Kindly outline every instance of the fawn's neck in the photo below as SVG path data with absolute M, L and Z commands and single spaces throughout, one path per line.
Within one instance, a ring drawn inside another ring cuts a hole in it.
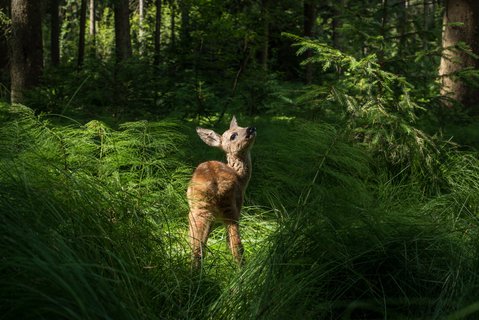
M 251 177 L 252 167 L 251 156 L 249 151 L 242 154 L 227 154 L 227 164 L 236 171 L 245 189 Z

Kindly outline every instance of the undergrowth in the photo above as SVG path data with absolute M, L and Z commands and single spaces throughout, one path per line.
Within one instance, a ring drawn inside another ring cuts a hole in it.
M 0 311 L 2 318 L 69 319 L 105 318 L 110 319 L 397 319 L 411 318 L 442 319 L 473 318 L 477 310 L 478 266 L 479 161 L 476 154 L 462 151 L 449 144 L 436 144 L 432 138 L 429 146 L 413 156 L 416 165 L 405 171 L 410 153 L 403 153 L 399 161 L 393 163 L 395 148 L 372 149 L 357 137 L 357 127 L 334 125 L 326 121 L 304 120 L 293 117 L 265 117 L 239 120 L 258 127 L 258 138 L 252 152 L 254 172 L 247 194 L 241 222 L 247 262 L 243 270 L 236 267 L 227 249 L 224 228 L 216 228 L 211 235 L 203 268 L 197 272 L 191 271 L 187 231 L 186 185 L 194 166 L 201 161 L 224 157 L 221 153 L 204 145 L 195 135 L 192 123 L 173 121 L 144 121 L 126 122 L 114 127 L 97 120 L 82 123 L 49 115 L 36 115 L 27 107 L 2 105 L 0 111 L 0 211 L 1 215 L 0 276 Z M 414 150 L 414 136 L 422 137 L 423 133 L 411 132 L 409 138 L 396 142 Z M 434 175 L 434 186 L 427 189 L 428 175 Z M 227 125 L 220 121 L 218 131 Z M 384 140 L 376 146 L 389 146 Z

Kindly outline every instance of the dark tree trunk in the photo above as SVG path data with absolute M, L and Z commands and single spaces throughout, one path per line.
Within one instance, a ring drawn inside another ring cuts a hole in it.
M 398 28 L 399 34 L 398 53 L 401 57 L 404 54 L 407 49 L 407 26 L 408 16 L 407 12 L 408 8 L 408 0 L 402 0 L 404 1 L 400 1 L 399 6 L 400 4 L 400 9 L 397 28 Z
M 144 51 L 144 24 L 145 4 L 144 0 L 139 0 L 138 3 L 139 23 L 139 30 L 138 37 L 139 49 L 140 55 L 142 55 Z
M 389 16 L 388 0 L 382 0 L 382 7 L 381 26 L 380 33 L 383 39 L 385 39 L 387 35 L 387 27 Z M 381 65 L 384 61 L 384 52 L 383 48 L 379 48 L 377 52 L 378 60 Z M 363 50 L 364 52 L 364 47 Z
M 80 14 L 79 27 L 79 32 L 78 53 L 78 57 L 77 66 L 79 70 L 82 66 L 84 62 L 85 42 L 86 17 L 87 5 L 87 0 L 81 0 Z
M 11 67 L 10 71 L 11 77 L 11 99 L 12 103 L 23 103 L 25 90 L 28 90 L 38 84 L 43 68 L 43 52 L 42 41 L 41 18 L 41 1 L 21 0 L 15 0 L 11 2 L 12 28 L 11 45 Z
M 388 15 L 388 0 L 382 0 L 382 8 L 381 27 L 381 33 L 383 37 L 385 37 L 386 29 L 387 29 Z
M 304 4 L 304 12 L 303 10 L 304 18 L 303 20 L 304 24 L 304 36 L 307 38 L 312 38 L 314 35 L 314 30 L 316 15 L 315 0 L 305 0 L 303 6 Z M 313 65 L 307 63 L 305 73 L 305 81 L 308 85 L 312 83 L 313 73 Z M 310 58 L 312 55 L 311 49 L 306 52 L 306 58 Z
M 95 0 L 90 0 L 89 3 L 89 17 L 90 21 L 89 26 L 89 33 L 92 37 L 96 35 L 96 24 L 95 5 Z
M 333 47 L 339 50 L 342 50 L 341 43 L 339 29 L 341 27 L 342 23 L 341 18 L 341 14 L 345 8 L 345 0 L 341 0 L 339 1 L 335 1 L 332 3 L 333 11 L 333 16 L 331 24 L 332 24 L 332 43 Z
M 423 45 L 423 49 L 427 50 L 428 48 L 428 35 L 430 27 L 431 16 L 430 15 L 429 0 L 423 0 L 423 21 L 424 19 L 423 26 L 423 34 L 422 39 Z
M 260 63 L 264 72 L 268 71 L 269 52 L 270 32 L 270 23 L 269 0 L 262 0 L 262 6 L 261 8 L 263 29 L 262 32 L 263 40 L 261 48 L 261 58 Z
M 91 40 L 91 48 L 92 56 L 96 56 L 96 11 L 95 0 L 90 0 L 89 7 L 89 17 L 90 21 L 89 28 L 89 32 Z
M 439 75 L 441 78 L 441 95 L 453 98 L 467 107 L 476 106 L 474 113 L 479 114 L 479 90 L 469 86 L 464 82 L 454 76 L 458 72 L 466 68 L 479 68 L 478 60 L 467 53 L 454 47 L 458 42 L 463 42 L 469 45 L 473 54 L 479 55 L 479 1 L 475 0 L 447 0 L 443 20 L 444 27 L 442 39 L 443 53 L 441 60 L 439 71 Z M 457 25 L 458 22 L 463 25 Z
M 129 0 L 118 0 L 114 3 L 115 37 L 115 49 L 117 62 L 120 62 L 129 58 L 132 56 L 131 41 L 130 32 L 129 9 Z
M 170 11 L 171 9 L 170 22 L 171 31 L 170 42 L 171 50 L 174 52 L 176 49 L 176 26 L 175 21 L 176 9 L 175 2 L 174 0 L 170 0 Z
M 186 48 L 190 47 L 190 9 L 191 5 L 189 0 L 182 0 L 180 1 L 181 23 L 181 38 L 180 40 L 183 46 Z
M 50 6 L 51 14 L 51 21 L 50 46 L 51 62 L 52 66 L 58 66 L 60 63 L 60 29 L 59 8 L 59 4 L 60 0 L 51 0 Z
M 162 14 L 162 0 L 155 0 L 156 11 L 155 28 L 154 49 L 155 50 L 154 57 L 154 65 L 159 65 L 160 61 L 161 40 L 161 36 Z

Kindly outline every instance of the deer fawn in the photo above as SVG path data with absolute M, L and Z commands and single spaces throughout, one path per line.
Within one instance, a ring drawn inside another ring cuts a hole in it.
M 223 221 L 227 227 L 228 244 L 234 258 L 240 266 L 243 262 L 243 248 L 241 242 L 239 230 L 239 219 L 245 191 L 251 176 L 251 161 L 250 150 L 255 140 L 257 130 L 253 127 L 242 128 L 238 126 L 236 118 L 233 116 L 228 130 L 221 135 L 211 130 L 200 128 L 195 129 L 199 136 L 207 145 L 220 148 L 226 153 L 227 163 L 216 161 L 208 161 L 200 164 L 195 170 L 188 187 L 187 196 L 190 208 L 189 217 L 189 234 L 192 250 L 194 267 L 198 268 L 201 264 L 205 247 L 211 228 L 212 222 L 217 218 Z

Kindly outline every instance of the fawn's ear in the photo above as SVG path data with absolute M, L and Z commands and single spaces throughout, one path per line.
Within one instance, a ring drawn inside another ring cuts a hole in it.
M 237 121 L 235 116 L 234 115 L 230 123 L 230 129 L 238 127 Z
M 200 138 L 208 145 L 214 147 L 219 147 L 221 146 L 221 142 L 222 136 L 211 130 L 198 127 L 196 130 Z

